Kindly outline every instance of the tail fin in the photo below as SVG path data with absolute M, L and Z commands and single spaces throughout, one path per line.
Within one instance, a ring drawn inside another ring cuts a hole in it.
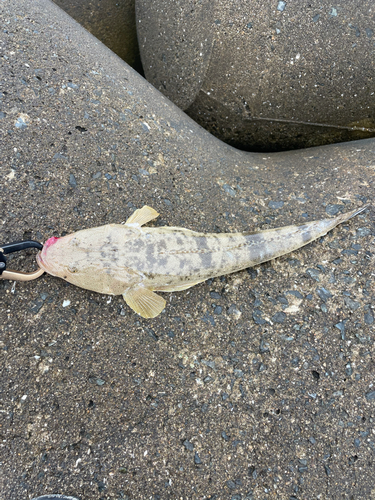
M 361 213 L 365 210 L 370 207 L 370 204 L 366 204 L 361 207 L 354 210 L 353 211 L 342 214 L 337 217 L 338 221 L 337 225 L 342 223 L 345 222 Z

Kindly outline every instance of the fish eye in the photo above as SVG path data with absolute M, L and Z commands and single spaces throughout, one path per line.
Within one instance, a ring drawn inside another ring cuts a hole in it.
M 74 273 L 78 272 L 78 268 L 73 264 L 69 264 L 68 269 L 68 270 L 70 273 Z
M 78 246 L 79 244 L 79 240 L 75 237 L 70 241 L 69 245 L 70 243 L 70 246 Z

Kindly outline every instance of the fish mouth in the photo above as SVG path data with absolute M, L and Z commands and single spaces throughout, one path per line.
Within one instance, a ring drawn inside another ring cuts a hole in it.
M 36 259 L 38 265 L 47 272 L 48 272 L 48 265 L 44 260 L 46 257 L 46 253 L 47 249 L 45 245 L 44 245 L 42 250 L 37 254 Z
M 40 267 L 45 270 L 45 266 L 46 267 L 42 257 L 42 254 L 43 250 L 37 254 L 36 259 L 37 263 L 39 266 Z
M 51 274 L 51 271 L 47 269 L 52 266 L 47 264 L 44 260 L 46 257 L 47 250 L 53 245 L 56 243 L 59 238 L 55 237 L 51 237 L 44 243 L 43 248 L 37 255 L 36 257 L 37 263 L 40 267 Z

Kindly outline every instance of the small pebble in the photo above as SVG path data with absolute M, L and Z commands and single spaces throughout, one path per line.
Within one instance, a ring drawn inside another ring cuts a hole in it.
M 287 261 L 289 265 L 291 265 L 293 267 L 298 267 L 302 264 L 301 263 L 298 259 L 288 259 Z
M 241 313 L 233 303 L 228 309 L 227 312 L 229 315 L 233 315 L 234 316 L 238 319 L 241 315 Z
M 53 157 L 53 159 L 60 159 L 67 160 L 67 157 L 60 153 L 56 153 Z
M 276 323 L 280 323 L 280 324 L 284 323 L 284 322 L 286 318 L 286 314 L 285 313 L 281 311 L 282 312 L 278 312 L 272 317 L 272 321 Z
M 230 440 L 229 439 L 228 435 L 224 432 L 226 431 L 223 431 L 221 434 L 222 438 L 226 441 Z
M 365 395 L 366 400 L 369 401 L 375 401 L 375 390 L 369 392 L 368 391 Z
M 318 282 L 320 281 L 320 271 L 316 269 L 312 268 L 308 268 L 306 271 L 306 275 L 307 274 L 313 279 Z
M 326 208 L 326 213 L 329 215 L 333 216 L 338 214 L 344 207 L 344 205 L 336 204 L 328 204 Z
M 35 314 L 37 314 L 39 312 L 43 305 L 43 300 L 35 300 L 32 304 L 31 308 L 30 306 L 30 311 Z
M 327 476 L 330 476 L 331 472 L 331 470 L 329 466 L 325 464 L 324 466 L 325 470 Z
M 69 178 L 69 182 L 70 186 L 75 187 L 77 186 L 77 184 L 75 176 L 72 174 L 70 174 Z
M 348 363 L 345 368 L 345 372 L 348 377 L 350 377 L 352 375 L 353 371 L 352 367 L 350 363 Z
M 261 316 L 264 314 L 258 309 L 254 309 L 252 316 L 255 323 L 261 325 L 265 324 L 266 323 L 266 319 L 265 321 Z
M 289 290 L 284 293 L 289 294 L 295 296 L 296 298 L 303 299 L 303 295 L 298 291 L 294 290 Z
M 346 319 L 334 325 L 336 328 L 340 330 L 341 334 L 341 337 L 344 341 L 345 337 L 345 325 L 348 320 Z
M 367 236 L 371 234 L 371 230 L 368 228 L 364 227 L 362 228 L 358 228 L 358 230 L 356 232 L 356 236 L 359 237 L 363 237 Z
M 192 451 L 193 451 L 194 447 L 194 445 L 192 443 L 187 440 L 186 439 L 183 443 L 183 444 L 187 450 Z
M 264 353 L 269 352 L 269 343 L 266 342 L 264 338 L 262 338 L 260 344 L 259 349 L 260 353 Z
M 222 307 L 220 306 L 216 306 L 214 309 L 214 314 L 219 315 L 222 313 Z
M 364 316 L 364 320 L 366 324 L 370 325 L 374 323 L 374 317 L 371 311 L 368 311 Z
M 283 296 L 278 296 L 277 298 L 278 302 L 284 305 L 288 305 L 289 304 L 287 299 Z
M 268 207 L 272 209 L 279 209 L 283 207 L 284 203 L 283 201 L 271 201 L 268 203 Z M 283 3 L 285 2 L 281 2 L 279 3 Z
M 355 311 L 360 307 L 360 303 L 355 301 L 348 297 L 346 297 L 345 296 L 344 301 L 347 307 L 353 311 Z
M 316 291 L 317 295 L 325 302 L 330 298 L 332 297 L 332 293 L 330 292 L 326 289 L 322 287 L 323 288 L 317 288 Z
M 27 128 L 29 120 L 27 115 L 20 115 L 17 119 L 15 123 L 15 127 L 20 129 L 24 129 Z
M 256 270 L 251 268 L 249 269 L 248 270 L 248 274 L 249 274 L 251 279 L 256 279 L 256 278 L 258 274 Z
M 215 369 L 215 362 L 210 360 L 202 360 L 201 363 L 213 369 Z
M 227 184 L 224 184 L 222 187 L 225 192 L 231 196 L 234 197 L 236 196 L 236 192 L 232 187 Z

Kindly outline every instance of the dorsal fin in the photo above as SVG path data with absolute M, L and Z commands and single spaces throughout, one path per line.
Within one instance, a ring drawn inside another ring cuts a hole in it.
M 154 219 L 158 217 L 159 213 L 155 210 L 152 208 L 148 206 L 144 206 L 140 209 L 137 209 L 127 220 L 125 224 L 137 224 L 141 226 Z

